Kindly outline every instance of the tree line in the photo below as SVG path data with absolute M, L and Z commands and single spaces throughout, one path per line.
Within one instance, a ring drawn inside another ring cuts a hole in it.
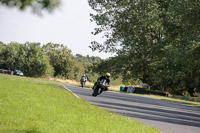
M 25 76 L 34 77 L 50 76 L 59 77 L 64 77 L 68 79 L 74 79 L 79 80 L 81 75 L 85 72 L 84 66 L 76 60 L 76 58 L 72 55 L 71 50 L 62 44 L 58 44 L 50 43 L 43 45 L 39 43 L 31 43 L 27 42 L 23 44 L 18 43 L 16 42 L 12 42 L 8 44 L 5 44 L 1 42 L 0 45 L 0 68 L 3 69 L 18 69 L 24 72 Z
M 21 70 L 24 74 L 25 76 L 32 77 L 55 77 L 69 79 L 73 79 L 79 81 L 81 76 L 86 73 L 88 80 L 92 82 L 96 82 L 96 80 L 100 75 L 93 70 L 94 64 L 99 63 L 104 60 L 99 57 L 95 56 L 84 56 L 80 54 L 75 54 L 77 55 L 73 56 L 71 50 L 66 46 L 62 44 L 48 43 L 43 45 L 39 43 L 33 43 L 27 42 L 23 44 L 15 42 L 10 42 L 12 43 L 5 44 L 2 42 L 0 42 L 0 69 L 13 70 Z
M 98 26 L 93 33 L 94 35 L 103 34 L 106 40 L 103 44 L 93 41 L 91 47 L 92 49 L 107 52 L 115 52 L 116 56 L 104 61 L 96 67 L 96 71 L 101 70 L 109 71 L 116 76 L 121 76 L 125 84 L 134 84 L 134 82 L 139 80 L 144 83 L 148 83 L 153 90 L 160 90 L 169 92 L 174 94 L 187 95 L 194 95 L 195 92 L 200 92 L 200 24 L 199 26 L 200 18 L 200 1 L 194 0 L 181 0 L 177 1 L 171 0 L 134 0 L 132 1 L 128 0 L 124 1 L 118 0 L 105 0 L 101 1 L 97 0 L 89 0 L 89 4 L 96 12 L 95 14 L 91 14 L 92 21 L 96 22 Z

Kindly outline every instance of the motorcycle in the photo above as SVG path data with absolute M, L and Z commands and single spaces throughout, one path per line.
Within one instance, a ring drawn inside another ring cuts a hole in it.
M 104 79 L 100 81 L 97 81 L 94 85 L 92 89 L 93 89 L 93 91 L 92 96 L 96 97 L 96 96 L 101 94 L 105 89 L 107 87 L 106 82 L 106 80 Z
M 82 81 L 80 82 L 82 89 L 84 86 L 86 81 Z

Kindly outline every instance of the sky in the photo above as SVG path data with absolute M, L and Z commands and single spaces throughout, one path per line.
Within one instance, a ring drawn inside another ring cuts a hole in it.
M 73 55 L 77 54 L 81 54 L 84 56 L 88 55 L 91 56 L 98 56 L 104 59 L 108 58 L 115 55 L 107 53 L 100 53 L 97 51 L 93 52 L 89 47 L 92 41 L 103 42 L 103 38 L 100 36 L 95 36 L 91 34 L 97 26 L 95 23 L 90 21 L 90 13 L 94 12 L 88 4 L 88 0 L 62 0 L 62 5 L 52 13 L 44 12 L 42 16 L 33 13 L 28 9 L 24 11 L 21 11 L 15 7 L 13 8 L 7 7 L 3 5 L 0 5 L 0 40 L 4 43 L 9 43 L 13 41 L 18 43 L 33 42 L 39 42 L 42 44 L 46 44 L 50 42 L 54 43 L 63 44 L 71 50 Z

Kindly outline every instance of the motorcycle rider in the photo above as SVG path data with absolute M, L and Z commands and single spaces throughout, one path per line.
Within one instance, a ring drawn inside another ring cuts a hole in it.
M 84 74 L 85 75 L 81 76 L 80 80 L 80 84 L 82 82 L 84 82 L 84 86 L 87 80 L 87 76 Z
M 111 82 L 110 77 L 110 73 L 106 73 L 106 74 L 102 76 L 97 79 L 97 83 L 96 81 L 94 86 L 97 86 L 95 85 L 103 79 L 107 80 L 106 81 L 107 86 L 105 86 L 104 91 L 107 91 L 109 86 L 110 86 L 110 80 Z M 93 87 L 92 89 L 94 89 Z

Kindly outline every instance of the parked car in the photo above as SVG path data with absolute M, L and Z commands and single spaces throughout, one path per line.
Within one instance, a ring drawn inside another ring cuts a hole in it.
M 8 70 L 0 69 L 0 73 L 6 74 Z
M 14 70 L 13 74 L 16 75 L 23 76 L 23 72 L 22 72 L 19 70 Z
M 9 69 L 10 70 L 0 69 L 0 73 L 6 74 L 13 75 L 13 71 Z

